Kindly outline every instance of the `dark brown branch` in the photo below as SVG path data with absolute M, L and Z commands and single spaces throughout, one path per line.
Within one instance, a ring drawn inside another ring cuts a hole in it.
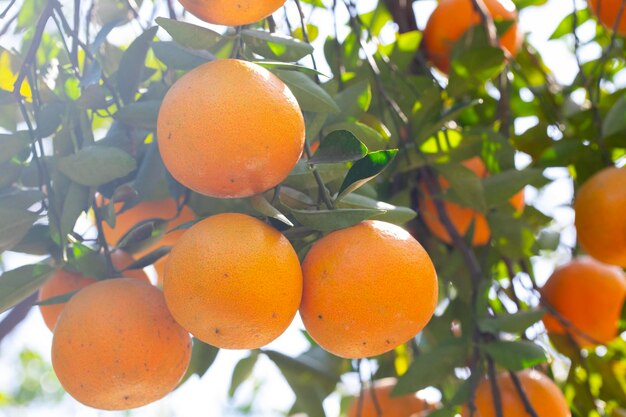
M 12 309 L 4 318 L 0 323 L 0 342 L 26 317 L 32 306 L 35 302 L 37 298 L 37 292 L 35 292 L 12 308 Z
M 539 417 L 536 411 L 530 401 L 516 373 L 512 371 L 509 371 L 509 374 L 512 380 L 518 394 L 524 405 L 526 411 L 530 417 Z
M 496 369 L 494 361 L 492 357 L 488 355 L 487 358 L 488 370 L 488 374 L 490 386 L 494 408 L 496 417 L 504 417 L 503 412 L 501 394 L 498 385 Z
M 395 22 L 398 26 L 399 33 L 403 33 L 418 30 L 416 19 L 412 9 L 413 0 L 384 0 L 385 5 L 391 14 Z

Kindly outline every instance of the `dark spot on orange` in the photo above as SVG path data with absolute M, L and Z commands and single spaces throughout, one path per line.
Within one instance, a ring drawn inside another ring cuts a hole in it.
M 323 315 L 321 314 L 320 314 L 317 316 L 319 320 L 322 320 L 323 319 Z

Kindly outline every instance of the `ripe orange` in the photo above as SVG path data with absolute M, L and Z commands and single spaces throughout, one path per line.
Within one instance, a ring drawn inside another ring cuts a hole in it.
M 344 358 L 358 358 L 374 356 L 391 350 L 415 336 L 429 321 L 437 304 L 438 290 L 436 273 L 430 258 L 421 245 L 405 230 L 395 225 L 379 221 L 365 221 L 356 225 L 332 232 L 315 243 L 303 262 L 304 287 L 300 313 L 306 329 L 314 340 L 327 351 Z
M 52 364 L 59 380 L 68 393 L 85 405 L 106 410 L 125 410 L 141 406 L 160 399 L 175 388 L 186 371 L 191 356 L 191 339 L 188 333 L 175 322 L 168 310 L 161 291 L 150 285 L 134 279 L 110 279 L 96 283 L 82 290 L 68 302 L 55 330 L 52 345 Z
M 597 16 L 599 20 L 607 29 L 612 30 L 615 24 L 622 2 L 621 0 L 589 0 L 589 7 L 593 13 Z M 617 26 L 617 32 L 621 35 L 626 35 L 626 12 L 623 12 Z
M 424 30 L 424 45 L 426 53 L 431 62 L 440 70 L 445 73 L 449 73 L 450 61 L 453 47 L 455 42 L 459 40 L 467 30 L 481 23 L 480 15 L 475 11 L 472 0 L 440 0 L 438 5 L 430 17 Z M 500 21 L 512 21 L 517 22 L 517 12 L 514 4 L 509 0 L 482 0 L 496 23 Z M 501 46 L 514 56 L 518 51 L 522 41 L 522 36 L 518 29 L 517 23 L 513 23 L 499 39 Z
M 470 208 L 460 206 L 454 203 L 448 202 L 443 202 L 448 216 L 458 232 L 462 236 L 467 234 L 473 223 L 474 231 L 472 242 L 473 246 L 479 246 L 487 244 L 490 238 L 491 232 L 485 216 L 481 213 Z M 419 208 L 423 221 L 431 232 L 439 239 L 449 244 L 452 244 L 452 239 L 445 226 L 441 222 L 434 202 L 431 197 L 426 187 L 423 184 L 420 188 L 424 197 L 420 199 Z M 478 176 L 483 178 L 490 175 L 484 163 L 480 157 L 474 157 L 462 162 L 463 165 L 475 172 Z M 508 201 L 519 213 L 524 209 L 524 190 L 521 190 Z M 449 184 L 444 178 L 440 178 L 439 180 L 442 191 L 448 188 Z
M 41 301 L 79 290 L 89 285 L 94 284 L 98 280 L 78 273 L 70 272 L 60 268 L 40 287 L 38 300 Z M 40 311 L 44 321 L 48 328 L 53 332 L 59 316 L 63 310 L 66 303 L 59 303 L 57 304 L 43 305 L 39 306 Z M 122 251 L 118 250 L 111 253 L 111 260 L 116 269 L 123 270 L 134 262 L 132 256 Z M 122 276 L 143 280 L 149 283 L 149 278 L 143 270 L 124 270 Z
M 364 388 L 363 399 L 355 398 L 348 409 L 347 417 L 379 417 L 378 409 L 384 417 L 420 417 L 433 409 L 433 405 L 419 398 L 414 394 L 392 397 L 391 393 L 397 382 L 396 378 L 386 378 L 374 381 L 374 399 L 371 388 Z
M 244 25 L 254 23 L 270 15 L 284 4 L 286 0 L 184 0 L 179 0 L 182 5 L 190 12 L 197 17 L 209 23 L 221 25 L 236 26 Z
M 531 404 L 539 417 L 570 417 L 571 413 L 563 394 L 555 383 L 544 374 L 534 370 L 527 370 L 517 373 L 522 387 Z M 529 417 L 524 404 L 508 372 L 502 372 L 497 377 L 497 385 L 499 389 L 502 405 L 503 417 Z M 485 378 L 479 384 L 476 390 L 475 401 L 477 409 L 476 417 L 496 417 L 490 381 Z M 463 417 L 468 417 L 470 414 L 466 406 L 463 411 Z
M 168 198 L 162 200 L 142 201 L 121 213 L 124 203 L 120 202 L 113 205 L 116 212 L 115 227 L 111 227 L 105 222 L 103 222 L 103 231 L 107 242 L 111 245 L 116 245 L 125 234 L 140 222 L 150 219 L 157 219 L 170 220 L 168 224 L 168 231 L 180 225 L 193 220 L 196 216 L 190 208 L 185 205 L 178 214 L 176 201 L 172 198 Z M 141 256 L 160 246 L 170 246 L 175 244 L 178 239 L 184 232 L 184 230 L 176 230 L 176 231 L 165 233 L 159 241 L 137 255 Z
M 205 195 L 224 198 L 244 197 L 263 192 L 275 186 L 287 177 L 300 158 L 303 149 L 305 132 L 303 117 L 295 97 L 284 83 L 269 71 L 253 63 L 232 59 L 225 59 L 207 63 L 192 70 L 177 81 L 170 89 L 164 99 L 158 117 L 158 144 L 165 165 L 172 175 L 185 186 Z
M 556 269 L 542 289 L 542 297 L 566 319 L 579 330 L 601 343 L 607 343 L 611 341 L 617 336 L 622 307 L 626 298 L 626 276 L 620 268 L 603 264 L 590 257 L 582 257 L 574 260 L 562 267 Z M 543 320 L 548 331 L 561 335 L 567 331 L 556 318 L 547 314 Z M 586 347 L 593 346 L 593 342 L 573 329 L 570 334 L 582 346 Z
M 626 218 L 624 214 L 626 210 L 626 167 L 619 168 L 611 167 L 598 172 L 583 184 L 578 191 L 574 205 L 575 215 L 575 223 L 580 244 L 588 254 L 605 263 L 626 267 Z
M 165 267 L 164 292 L 167 304 L 176 320 L 185 328 L 202 341 L 221 348 L 238 349 L 254 349 L 269 343 L 283 333 L 294 317 L 301 299 L 302 285 L 302 275 L 298 257 L 290 243 L 281 233 L 265 223 L 247 215 L 232 213 L 225 213 L 209 217 L 196 224 L 183 235 L 170 254 Z

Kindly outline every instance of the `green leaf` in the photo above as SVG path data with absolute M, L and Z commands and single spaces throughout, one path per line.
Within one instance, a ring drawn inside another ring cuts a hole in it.
M 175 41 L 184 47 L 201 50 L 206 50 L 213 46 L 223 39 L 222 35 L 210 29 L 185 22 L 170 19 L 162 17 L 156 17 L 156 23 L 158 24 L 169 33 Z
M 603 138 L 609 138 L 613 136 L 626 133 L 626 96 L 622 96 L 616 101 L 608 112 L 604 119 L 602 127 Z
M 292 62 L 298 61 L 313 52 L 313 46 L 293 38 L 261 30 L 251 29 L 244 29 L 241 33 L 243 42 L 255 53 L 269 59 L 273 59 Z
M 130 253 L 132 253 L 143 250 L 155 243 L 164 235 L 168 224 L 168 220 L 157 218 L 152 219 L 147 219 L 140 222 L 135 225 L 127 232 L 120 239 L 116 244 L 118 248 Z M 179 228 L 185 225 L 178 225 Z
M 138 259 L 131 264 L 126 267 L 125 270 L 142 269 L 148 266 L 153 264 L 168 254 L 171 250 L 172 246 L 161 246 Z
M 463 366 L 467 357 L 468 347 L 464 340 L 453 340 L 437 346 L 428 352 L 422 353 L 416 356 L 406 372 L 399 379 L 397 384 L 392 392 L 392 396 L 409 394 L 430 386 L 435 386 L 446 378 L 453 375 L 456 367 Z
M 532 185 L 538 188 L 550 182 L 543 175 L 543 169 L 529 168 L 520 171 L 516 170 L 511 170 L 496 174 L 490 175 L 482 180 L 483 194 L 485 198 L 487 206 L 492 206 L 500 204 L 506 201 L 515 195 L 527 185 Z
M 341 111 L 340 113 L 329 117 L 328 123 L 330 124 L 358 118 L 369 109 L 372 99 L 371 87 L 367 81 L 361 81 L 350 86 L 339 93 L 333 98 Z
M 450 200 L 464 207 L 468 207 L 481 212 L 486 212 L 486 203 L 483 188 L 480 177 L 470 169 L 457 163 L 451 164 L 438 164 L 435 168 L 449 183 L 445 198 Z
M 261 214 L 265 216 L 274 218 L 278 220 L 291 227 L 295 225 L 282 213 L 275 207 L 270 204 L 262 193 L 251 197 L 251 204 L 254 209 Z
M 72 182 L 69 187 L 64 199 L 63 208 L 61 215 L 61 235 L 63 238 L 72 232 L 80 214 L 88 208 L 88 203 L 90 196 L 90 188 L 74 182 Z
M 523 311 L 513 314 L 499 315 L 501 316 L 483 318 L 478 321 L 478 326 L 482 331 L 495 333 L 499 332 L 518 333 L 525 331 L 529 327 L 543 318 L 545 311 L 541 309 L 536 310 L 531 310 Z
M 236 391 L 241 384 L 252 375 L 253 370 L 256 363 L 258 359 L 257 351 L 251 351 L 250 355 L 240 360 L 235 366 L 232 373 L 231 382 L 228 393 L 229 397 L 233 397 Z
M 5 207 L 0 207 L 0 253 L 10 249 L 22 240 L 29 230 L 35 221 L 39 219 L 39 215 L 24 209 L 11 208 Z
M 0 134 L 0 163 L 6 162 L 10 160 L 19 153 L 26 148 L 29 144 L 29 137 L 28 132 L 23 131 L 19 131 L 11 134 Z
M 348 227 L 356 224 L 360 222 L 385 213 L 385 210 L 375 209 L 346 209 L 324 210 L 301 210 L 291 209 L 290 211 L 299 223 L 311 229 L 327 232 Z
M 559 39 L 567 35 L 571 35 L 574 27 L 574 13 L 571 13 L 564 17 L 556 28 L 550 36 L 548 40 L 554 40 Z M 577 26 L 580 27 L 580 25 L 587 21 L 591 18 L 590 9 L 580 9 L 575 12 L 576 14 Z
M 43 300 L 36 303 L 34 305 L 42 306 L 43 305 L 48 305 L 61 304 L 65 303 L 71 299 L 79 290 L 75 290 L 75 291 L 68 292 L 60 295 Z
M 122 56 L 116 75 L 116 80 L 119 94 L 124 103 L 132 102 L 138 89 L 139 85 L 143 78 L 144 66 L 147 54 L 153 39 L 159 27 L 155 26 L 148 29 L 134 40 Z
M 127 125 L 140 128 L 144 128 L 150 130 L 155 130 L 159 111 L 161 104 L 161 100 L 149 100 L 130 103 L 119 109 L 114 115 L 115 119 Z
M 409 221 L 416 217 L 417 213 L 413 210 L 407 207 L 396 206 L 391 204 L 373 199 L 356 193 L 352 193 L 345 196 L 342 200 L 337 203 L 337 208 L 363 208 L 383 210 L 385 212 L 375 217 L 378 220 L 384 221 L 400 225 L 403 225 Z
M 501 366 L 512 371 L 518 371 L 541 364 L 547 361 L 546 355 L 543 349 L 538 345 L 529 341 L 496 341 L 494 342 L 485 344 L 480 347 L 487 353 Z
M 82 149 L 75 154 L 58 159 L 58 168 L 65 175 L 72 180 L 80 184 L 88 186 L 98 186 L 109 182 L 118 178 L 124 177 L 136 168 L 136 162 L 129 154 L 117 148 L 104 146 L 92 145 Z
M 203 376 L 213 363 L 219 351 L 218 348 L 205 343 L 196 338 L 193 338 L 192 354 L 188 368 L 179 385 L 182 385 L 187 379 L 193 375 Z
M 277 61 L 260 60 L 252 61 L 252 62 L 258 65 L 271 70 L 279 70 L 294 71 L 312 75 L 320 75 L 329 78 L 328 76 L 319 71 L 312 68 L 307 67 L 300 65 L 292 63 L 288 63 Z
M 374 151 L 377 150 L 382 150 L 386 148 L 388 143 L 388 140 L 384 138 L 380 132 L 365 124 L 360 122 L 339 122 L 325 127 L 322 132 L 328 134 L 337 130 L 346 130 L 350 132 L 370 150 Z
M 3 273 L 0 277 L 0 313 L 4 312 L 24 299 L 34 292 L 45 282 L 48 277 L 54 270 L 51 266 L 43 263 L 23 266 Z
M 339 107 L 328 93 L 318 85 L 308 76 L 302 73 L 292 71 L 278 70 L 272 71 L 287 85 L 296 98 L 302 110 L 320 113 L 336 113 L 340 111 Z
M 184 48 L 174 42 L 153 42 L 152 48 L 157 58 L 166 65 L 170 69 L 190 70 L 194 68 L 210 61 L 209 57 Z
M 348 162 L 360 160 L 367 155 L 368 151 L 367 147 L 362 143 L 350 132 L 346 130 L 336 130 L 327 135 L 320 143 L 319 147 L 315 154 L 308 162 L 314 164 L 327 163 Z
M 339 190 L 339 194 L 336 200 L 340 200 L 346 195 L 352 192 L 380 174 L 392 161 L 397 153 L 397 148 L 390 150 L 376 151 L 370 153 L 362 159 L 354 163 L 348 172 Z
M 283 183 L 299 190 L 306 189 L 312 189 L 317 187 L 317 183 L 310 167 L 305 161 L 299 161 L 296 166 L 284 182 Z M 319 173 L 325 183 L 327 183 L 342 178 L 348 170 L 345 164 L 341 163 L 336 164 L 323 164 L 316 167 L 317 172 Z

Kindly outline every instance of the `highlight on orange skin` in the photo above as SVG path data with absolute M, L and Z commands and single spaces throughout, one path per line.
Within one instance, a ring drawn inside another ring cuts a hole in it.
M 481 213 L 470 208 L 460 206 L 451 202 L 444 201 L 444 206 L 449 217 L 452 223 L 461 236 L 465 236 L 468 232 L 472 223 L 474 232 L 472 242 L 473 246 L 481 246 L 488 243 L 491 235 L 491 232 L 486 217 Z M 440 220 L 436 206 L 425 185 L 421 185 L 420 189 L 423 195 L 419 203 L 419 211 L 425 224 L 432 233 L 441 240 L 449 244 L 452 244 L 452 239 L 445 226 Z M 480 157 L 476 156 L 462 162 L 462 165 L 476 173 L 479 177 L 483 178 L 487 177 L 489 173 L 484 163 Z M 509 199 L 509 203 L 515 208 L 516 212 L 521 212 L 524 207 L 524 191 L 523 189 Z M 440 176 L 439 183 L 443 192 L 449 187 L 448 181 Z
M 72 272 L 59 268 L 39 289 L 38 301 L 43 301 L 69 293 L 74 292 L 97 282 L 97 279 L 78 273 Z M 131 255 L 119 250 L 117 250 L 111 253 L 111 259 L 115 268 L 122 271 L 124 277 L 139 279 L 151 283 L 145 271 L 139 269 L 133 270 L 124 270 L 135 261 Z M 39 306 L 40 312 L 45 323 L 48 328 L 53 331 L 60 315 L 67 303 L 59 303 L 57 304 L 43 305 Z
M 626 275 L 621 268 L 604 264 L 590 257 L 584 256 L 575 259 L 568 263 L 556 269 L 541 290 L 542 298 L 579 331 L 570 328 L 570 334 L 581 347 L 594 347 L 596 343 L 606 344 L 617 338 L 622 308 L 626 299 Z M 564 334 L 568 331 L 557 318 L 547 313 L 543 319 L 544 325 L 549 332 L 557 334 Z
M 429 19 L 423 33 L 423 44 L 429 60 L 441 71 L 447 74 L 450 69 L 450 61 L 454 43 L 460 39 L 466 31 L 481 23 L 481 18 L 474 8 L 472 0 L 441 0 Z M 513 56 L 515 56 L 521 45 L 523 38 L 519 30 L 517 22 L 517 11 L 514 4 L 509 0 L 483 0 L 494 21 L 515 21 L 499 39 L 501 46 Z
M 286 0 L 179 0 L 185 9 L 200 19 L 212 24 L 232 26 L 240 26 L 254 23 L 269 16 L 284 4 Z

